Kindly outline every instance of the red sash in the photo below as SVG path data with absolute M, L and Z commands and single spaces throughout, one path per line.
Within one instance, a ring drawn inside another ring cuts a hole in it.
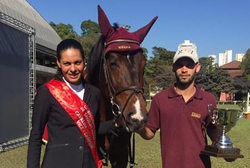
M 66 83 L 56 80 L 51 80 L 50 82 L 45 85 L 49 88 L 49 89 L 51 93 L 60 104 L 70 116 L 78 127 L 85 139 L 92 153 L 94 159 L 98 168 L 102 167 L 102 163 L 99 159 L 96 144 L 96 134 L 94 121 L 94 117 L 92 113 L 86 103 L 81 99 L 68 87 Z

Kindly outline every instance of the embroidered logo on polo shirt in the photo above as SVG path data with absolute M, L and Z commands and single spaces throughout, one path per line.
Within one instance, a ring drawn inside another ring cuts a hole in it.
M 191 116 L 197 118 L 201 118 L 201 114 L 193 112 L 192 111 Z

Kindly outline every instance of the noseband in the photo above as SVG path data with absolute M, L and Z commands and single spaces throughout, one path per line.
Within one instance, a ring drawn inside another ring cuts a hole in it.
M 111 80 L 110 75 L 107 68 L 107 63 L 106 59 L 105 54 L 103 56 L 103 65 L 105 80 L 108 86 L 110 101 L 111 105 L 112 105 L 111 109 L 114 116 L 114 121 L 118 120 L 120 118 L 124 117 L 123 114 L 123 113 L 127 106 L 131 98 L 136 94 L 141 93 L 144 99 L 144 91 L 142 86 L 132 86 L 126 87 L 116 90 L 113 85 Z M 117 101 L 116 97 L 120 94 L 126 91 L 132 91 L 128 97 L 125 104 L 124 105 L 123 109 L 121 110 L 117 102 Z M 106 48 L 109 44 L 113 43 L 122 42 L 139 43 L 138 42 L 130 40 L 125 40 L 121 39 L 123 40 L 116 40 L 112 41 L 105 45 Z

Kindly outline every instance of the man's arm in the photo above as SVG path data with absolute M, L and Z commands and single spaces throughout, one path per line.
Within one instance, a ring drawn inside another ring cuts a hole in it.
M 160 116 L 159 101 L 156 94 L 151 104 L 148 116 L 148 118 L 147 122 L 143 128 L 144 129 L 142 129 L 136 132 L 142 137 L 142 138 L 148 140 L 152 139 L 155 135 L 155 132 L 159 129 L 160 125 Z
M 155 132 L 154 132 L 147 127 L 145 127 L 136 133 L 140 134 L 140 136 L 144 139 L 149 140 L 153 138 L 155 134 Z
M 207 133 L 212 142 L 212 146 L 213 145 L 217 144 L 215 143 L 218 142 L 219 138 L 219 135 L 223 134 L 222 133 L 222 129 L 218 127 L 217 128 L 214 124 L 210 123 L 207 127 Z
M 213 124 L 212 122 L 213 118 L 212 120 L 211 116 L 208 116 L 207 120 L 206 121 L 206 127 L 207 133 L 212 142 L 212 146 L 213 145 L 217 144 L 215 143 L 218 142 L 219 138 L 219 135 L 223 134 L 222 133 L 222 129 Z M 211 102 L 211 106 L 212 104 L 211 110 L 214 110 L 216 108 L 217 104 L 216 99 L 214 95 L 212 95 Z

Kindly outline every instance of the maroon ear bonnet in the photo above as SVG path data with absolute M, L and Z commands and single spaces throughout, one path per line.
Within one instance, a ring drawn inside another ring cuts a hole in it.
M 147 34 L 158 17 L 156 16 L 149 24 L 145 26 L 133 33 L 128 32 L 125 28 L 121 27 L 120 27 L 115 31 L 111 24 L 110 23 L 106 15 L 100 6 L 98 4 L 98 20 L 101 31 L 103 36 L 106 38 L 105 43 L 105 53 L 107 53 L 110 51 L 131 51 L 139 49 L 142 42 Z

